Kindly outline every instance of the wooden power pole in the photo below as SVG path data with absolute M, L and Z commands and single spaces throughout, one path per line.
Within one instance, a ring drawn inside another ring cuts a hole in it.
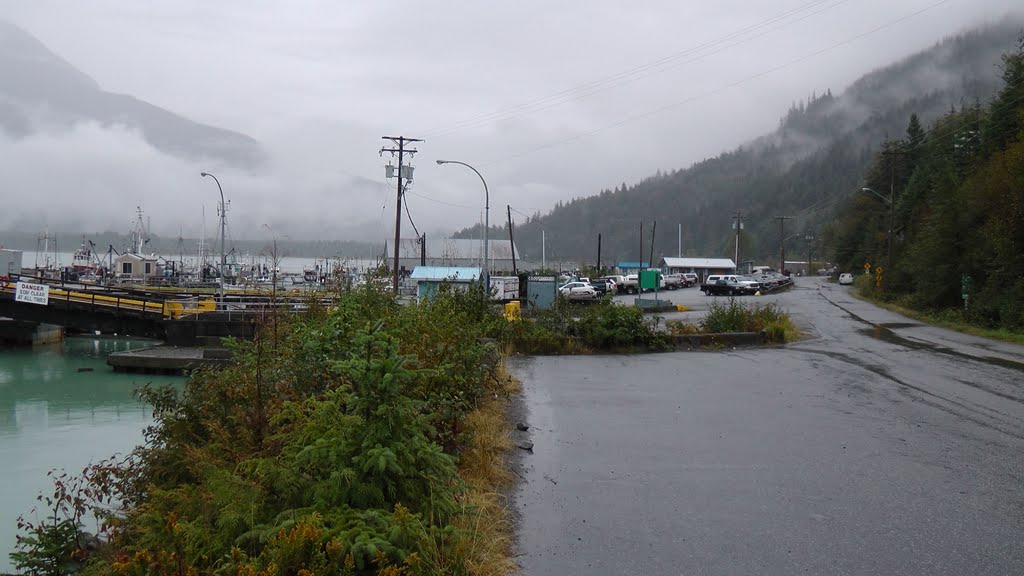
M 411 179 L 411 174 L 403 174 L 407 167 L 404 163 L 404 155 L 409 153 L 410 159 L 418 150 L 406 147 L 406 143 L 422 142 L 422 139 L 406 138 L 402 136 L 383 136 L 382 139 L 392 141 L 398 148 L 382 148 L 380 154 L 387 152 L 398 156 L 397 185 L 396 220 L 395 228 L 393 272 L 393 291 L 396 297 L 398 293 L 400 273 L 399 266 L 400 244 L 401 211 L 403 199 L 403 179 Z

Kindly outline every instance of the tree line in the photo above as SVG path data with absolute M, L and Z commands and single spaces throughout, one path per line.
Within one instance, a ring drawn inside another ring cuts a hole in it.
M 928 312 L 954 311 L 968 321 L 988 327 L 1024 330 L 1024 35 L 1013 52 L 1003 56 L 1001 66 L 1002 88 L 987 105 L 976 101 L 951 110 L 925 130 L 916 114 L 911 116 L 903 139 L 887 141 L 864 174 L 862 193 L 848 199 L 836 221 L 826 229 L 837 262 L 847 269 L 859 269 L 866 262 L 883 268 L 880 281 L 872 277 L 871 291 L 882 298 Z
M 540 261 L 543 230 L 548 261 L 567 260 L 597 264 L 597 235 L 602 233 L 602 261 L 640 260 L 640 222 L 644 222 L 644 260 L 650 256 L 651 230 L 657 220 L 653 257 L 675 256 L 679 248 L 678 230 L 681 223 L 683 255 L 732 258 L 735 238 L 730 216 L 740 209 L 746 218 L 740 246 L 741 260 L 750 258 L 771 263 L 778 261 L 780 240 L 777 216 L 794 216 L 786 225 L 786 253 L 805 260 L 808 250 L 820 255 L 833 248 L 822 243 L 820 230 L 834 219 L 844 201 L 858 189 L 881 144 L 902 133 L 912 112 L 927 126 L 950 110 L 968 103 L 989 101 L 1002 85 L 995 65 L 1017 37 L 1021 23 L 1008 21 L 943 40 L 928 50 L 866 75 L 838 95 L 826 89 L 793 104 L 772 133 L 683 169 L 661 171 L 634 184 L 623 183 L 558 203 L 550 212 L 515 221 L 515 239 L 523 259 Z M 460 237 L 480 237 L 479 225 L 456 233 Z M 492 227 L 491 237 L 508 235 L 504 228 Z

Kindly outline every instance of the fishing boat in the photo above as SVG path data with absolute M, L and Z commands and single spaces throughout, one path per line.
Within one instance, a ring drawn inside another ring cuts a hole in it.
M 83 236 L 81 246 L 74 251 L 72 258 L 72 271 L 79 275 L 97 275 L 103 266 L 98 257 L 94 252 L 95 244 Z

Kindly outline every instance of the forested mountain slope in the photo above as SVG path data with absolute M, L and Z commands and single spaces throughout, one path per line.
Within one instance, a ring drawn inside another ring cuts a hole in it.
M 847 199 L 836 221 L 824 229 L 838 263 L 846 270 L 856 270 L 866 261 L 883 268 L 880 278 L 868 277 L 867 288 L 877 296 L 919 310 L 941 313 L 953 320 L 1019 332 L 1024 330 L 1024 37 L 1015 49 L 1003 58 L 1003 85 L 995 99 L 986 105 L 976 104 L 948 113 L 926 131 L 912 121 L 904 138 L 887 142 L 865 173 L 863 185 L 880 193 L 881 198 L 865 193 Z
M 516 239 L 524 258 L 540 260 L 542 229 L 547 232 L 548 255 L 589 262 L 596 258 L 596 234 L 603 234 L 603 260 L 639 259 L 639 222 L 645 222 L 645 247 L 649 247 L 651 224 L 658 221 L 655 256 L 677 254 L 677 224 L 682 223 L 684 253 L 705 256 L 733 256 L 732 214 L 740 209 L 747 220 L 740 246 L 744 257 L 778 258 L 779 228 L 774 216 L 794 216 L 787 224 L 787 232 L 810 232 L 818 239 L 821 226 L 833 219 L 839 204 L 862 186 L 865 171 L 884 140 L 902 135 L 913 112 L 926 127 L 951 110 L 990 101 L 1001 85 L 998 66 L 1001 55 L 1012 49 L 1022 26 L 1021 22 L 1003 22 L 946 39 L 931 48 L 885 68 L 867 74 L 838 96 L 823 86 L 824 93 L 794 105 L 773 132 L 737 148 L 684 169 L 655 175 L 631 186 L 623 185 L 558 205 L 550 212 L 517 224 Z M 786 250 L 798 257 L 806 254 L 807 244 L 802 233 Z M 480 231 L 472 227 L 458 234 L 475 238 Z M 804 94 L 814 87 L 799 87 Z

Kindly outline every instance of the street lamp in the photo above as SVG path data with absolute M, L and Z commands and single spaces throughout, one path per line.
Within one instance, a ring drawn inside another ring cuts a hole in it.
M 272 266 L 272 291 L 276 296 L 278 259 L 278 255 L 277 238 L 276 234 L 269 224 L 264 223 L 263 227 L 267 228 L 270 232 L 272 236 L 272 240 L 273 244 L 271 256 Z
M 894 202 L 893 191 L 891 188 L 889 197 L 885 197 L 869 187 L 862 187 L 861 191 L 869 192 L 879 198 L 889 206 L 889 217 L 888 240 L 887 268 L 892 268 L 892 253 L 894 229 Z
M 223 190 L 219 181 L 212 173 L 201 172 L 201 177 L 211 177 L 217 184 L 221 199 L 220 206 L 221 232 L 221 252 L 220 275 L 221 294 L 222 304 L 223 306 L 224 290 L 224 280 L 226 264 L 225 243 L 226 211 L 226 206 L 224 200 Z
M 484 265 L 485 289 L 489 297 L 490 291 L 489 262 L 489 242 L 488 238 L 489 226 L 489 193 L 486 181 L 477 169 L 470 165 L 461 161 L 443 160 L 436 160 L 437 165 L 450 164 L 456 164 L 464 166 L 474 171 L 481 180 L 483 184 L 485 192 L 485 217 L 484 240 Z

